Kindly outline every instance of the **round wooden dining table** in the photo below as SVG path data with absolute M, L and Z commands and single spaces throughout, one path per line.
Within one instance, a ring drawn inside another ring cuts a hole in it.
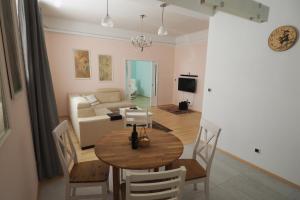
M 166 166 L 166 168 L 171 165 L 173 161 L 177 160 L 183 153 L 183 145 L 181 141 L 174 134 L 168 133 L 155 129 L 147 129 L 147 134 L 150 139 L 150 145 L 144 148 L 140 147 L 134 151 L 131 147 L 131 142 L 128 140 L 132 130 L 130 128 L 117 131 L 113 131 L 101 137 L 95 145 L 95 153 L 98 158 L 102 161 L 112 166 L 113 170 L 113 194 L 114 200 L 119 200 L 120 196 L 120 169 L 142 170 L 153 169 L 158 169 L 159 167 Z

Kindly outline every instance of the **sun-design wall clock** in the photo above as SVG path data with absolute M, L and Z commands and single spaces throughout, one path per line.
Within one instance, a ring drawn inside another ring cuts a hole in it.
M 296 28 L 292 26 L 280 26 L 271 33 L 269 37 L 268 43 L 270 48 L 275 51 L 285 51 L 289 49 L 297 42 L 298 36 L 298 32 Z

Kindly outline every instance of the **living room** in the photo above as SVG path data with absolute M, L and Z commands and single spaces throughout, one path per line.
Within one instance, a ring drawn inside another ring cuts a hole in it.
M 156 62 L 158 66 L 158 70 L 157 105 L 163 105 L 173 103 L 178 105 L 178 101 L 187 100 L 178 92 L 176 79 L 182 74 L 188 74 L 197 75 L 197 92 L 188 99 L 191 101 L 201 102 L 190 106 L 194 109 L 200 112 L 203 98 L 204 78 L 208 32 L 208 17 L 203 15 L 201 19 L 190 18 L 197 21 L 197 28 L 192 24 L 187 28 L 186 33 L 181 30 L 185 21 L 171 20 L 170 18 L 175 16 L 179 18 L 185 15 L 177 15 L 166 8 L 166 17 L 170 16 L 169 21 L 167 17 L 165 22 L 171 26 L 180 27 L 171 31 L 168 36 L 155 36 L 156 27 L 153 27 L 151 20 L 156 20 L 159 27 L 160 20 L 157 15 L 160 15 L 159 3 L 157 4 L 150 3 L 151 7 L 143 4 L 135 2 L 132 6 L 131 14 L 128 20 L 135 24 L 132 25 L 136 31 L 120 30 L 117 25 L 110 29 L 102 27 L 94 21 L 100 20 L 99 9 L 94 9 L 94 14 L 91 10 L 89 19 L 84 18 L 85 14 L 79 14 L 73 17 L 74 13 L 84 13 L 93 7 L 98 7 L 105 8 L 104 2 L 96 6 L 91 3 L 84 8 L 73 3 L 70 3 L 57 10 L 52 9 L 49 5 L 44 3 L 48 1 L 41 1 L 42 8 L 44 16 L 45 38 L 58 109 L 60 116 L 68 116 L 67 96 L 70 93 L 87 91 L 87 87 L 91 91 L 101 88 L 121 88 L 124 95 L 126 88 L 125 84 L 126 74 L 126 60 L 140 60 Z M 80 80 L 74 76 L 74 50 L 87 50 L 89 53 L 89 62 L 91 73 L 89 78 Z M 150 48 L 145 48 L 142 53 L 139 48 L 134 47 L 130 42 L 131 38 L 139 35 L 140 23 L 139 15 L 145 13 L 152 13 L 144 19 L 143 27 L 150 30 L 146 33 L 149 38 L 153 38 L 153 43 Z M 111 56 L 112 68 L 112 80 L 104 81 L 99 81 L 99 55 L 107 55 Z M 74 9 L 70 15 L 63 18 L 56 18 L 64 12 L 64 8 L 66 13 L 70 9 Z M 116 13 L 120 10 L 111 10 L 110 12 Z M 78 21 L 78 18 L 82 18 L 85 22 Z M 127 13 L 121 13 L 118 15 L 127 15 Z M 175 31 L 180 31 L 181 36 Z M 185 20 L 191 20 L 187 16 Z M 196 56 L 195 51 L 200 52 Z M 111 9 L 114 9 L 113 4 Z
M 297 155 L 300 140 L 298 123 L 299 117 L 299 45 L 297 41 L 300 24 L 298 10 L 300 3 L 295 0 L 287 0 L 285 4 L 280 1 L 265 0 L 241 2 L 228 0 L 220 1 L 204 0 L 200 1 L 114 0 L 103 1 L 91 0 L 36 0 L 28 1 L 18 0 L 16 5 L 7 0 L 0 3 L 1 31 L 0 59 L 1 63 L 0 158 L 0 198 L 6 200 L 37 199 L 41 200 L 89 198 L 96 199 L 140 199 L 152 198 L 211 199 L 280 199 L 295 200 L 300 199 L 300 180 L 299 173 L 300 161 Z M 62 158 L 69 154 L 73 164 L 70 169 L 66 168 Z M 11 5 L 14 28 L 10 30 L 9 12 L 4 10 Z M 16 44 L 12 44 L 9 32 L 15 30 Z M 148 182 L 156 177 L 160 177 L 155 184 Z M 19 78 L 11 72 L 19 72 Z M 70 150 L 63 150 L 64 144 Z M 140 182 L 133 182 L 136 177 Z

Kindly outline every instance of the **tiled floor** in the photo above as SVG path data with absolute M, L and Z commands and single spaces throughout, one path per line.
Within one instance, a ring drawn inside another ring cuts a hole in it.
M 250 166 L 240 162 L 225 154 L 217 150 L 212 168 L 211 175 L 210 200 L 300 200 L 300 191 L 285 184 L 261 172 Z M 40 189 L 39 200 L 64 200 L 64 184 L 61 178 L 55 179 L 42 183 Z M 183 200 L 195 200 L 204 199 L 203 192 L 203 186 L 199 185 L 198 191 L 193 190 L 192 186 L 186 186 L 183 193 Z M 185 145 L 185 149 L 182 157 L 188 158 L 192 153 L 193 144 Z M 80 192 L 84 193 L 97 191 L 97 188 L 87 189 Z M 109 199 L 112 200 L 112 193 L 109 193 Z M 112 185 L 110 175 L 110 186 Z
M 224 153 L 217 151 L 212 166 L 211 175 L 210 200 L 300 200 L 300 191 L 285 184 L 267 175 L 248 165 L 236 160 Z M 193 144 L 198 128 L 201 114 L 196 112 L 182 115 L 176 115 L 166 112 L 155 107 L 151 107 L 151 111 L 154 115 L 154 120 L 173 130 L 171 133 L 175 135 L 186 145 L 182 157 L 185 158 L 190 158 L 192 154 Z M 57 178 L 52 180 L 41 183 L 40 187 L 39 200 L 64 200 L 64 183 L 62 178 Z M 84 161 L 96 159 L 93 149 L 90 149 L 82 151 L 79 147 L 78 141 L 70 125 L 70 129 L 73 141 L 75 145 L 79 161 Z M 203 185 L 199 185 L 199 191 L 194 191 L 192 186 L 186 186 L 183 192 L 183 200 L 195 200 L 204 199 L 203 192 Z M 98 188 L 80 190 L 81 193 L 94 193 L 98 191 Z M 112 193 L 109 193 L 109 200 L 112 200 Z M 112 186 L 111 175 L 110 177 L 110 187 Z

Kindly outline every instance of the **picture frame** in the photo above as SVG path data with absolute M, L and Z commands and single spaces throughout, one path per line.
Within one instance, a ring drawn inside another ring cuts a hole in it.
M 90 58 L 90 54 L 89 50 L 79 49 L 73 49 L 74 63 L 74 74 L 76 79 L 91 79 L 91 73 Z
M 98 56 L 99 68 L 99 81 L 113 81 L 113 73 L 112 60 L 112 56 L 110 55 L 100 55 Z

